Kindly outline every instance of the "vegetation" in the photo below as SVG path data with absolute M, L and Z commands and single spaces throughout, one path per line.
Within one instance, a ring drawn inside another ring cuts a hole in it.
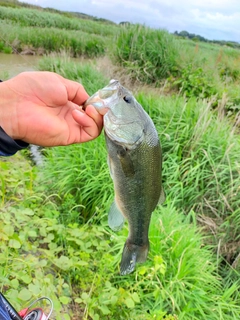
M 72 30 L 78 30 L 89 33 L 94 34 L 105 36 L 113 35 L 116 30 L 116 26 L 111 25 L 111 29 L 107 24 L 102 24 L 89 20 L 88 21 L 80 19 L 73 17 L 67 17 L 57 13 L 52 13 L 33 9 L 19 8 L 14 9 L 0 6 L 0 19 L 7 22 L 11 22 L 24 27 L 33 27 L 50 28 L 54 28 Z
M 240 74 L 240 67 L 239 63 L 240 55 L 240 51 L 232 48 L 224 48 L 217 46 L 204 43 L 197 43 L 187 40 L 178 40 L 163 30 L 152 30 L 143 26 L 127 26 L 121 28 L 114 42 L 114 47 L 111 51 L 111 56 L 114 63 L 124 67 L 125 72 L 127 72 L 132 79 L 156 86 L 164 86 L 167 91 L 175 90 L 180 93 L 188 97 L 206 98 L 215 97 L 214 107 L 221 103 L 223 96 L 227 94 L 227 100 L 223 110 L 230 115 L 235 114 L 240 110 L 239 92 L 235 90 L 239 84 Z
M 24 27 L 20 28 L 16 25 L 6 24 L 3 21 L 0 25 L 0 33 L 3 40 L 3 45 L 8 47 L 10 46 L 15 53 L 21 53 L 25 50 L 29 50 L 34 53 L 49 53 L 53 51 L 58 52 L 65 50 L 69 52 L 71 56 L 76 57 L 82 56 L 87 57 L 96 57 L 104 54 L 107 40 L 101 36 L 93 34 L 89 35 L 88 33 L 71 30 L 71 31 L 56 29 L 58 28 L 44 28 L 44 29 L 37 27 Z
M 72 12 L 66 11 L 68 12 L 58 10 L 53 8 L 44 8 L 40 6 L 18 1 L 19 0 L 0 0 L 0 5 L 3 7 L 18 8 L 24 8 L 33 9 L 46 12 L 62 14 L 60 15 L 63 16 L 70 18 L 74 18 L 76 17 L 81 19 L 97 21 L 107 24 L 115 25 L 115 23 L 109 20 L 97 17 L 92 16 L 84 13 L 76 12 Z
M 118 266 L 121 251 L 126 235 L 126 228 L 121 235 L 111 234 L 106 225 L 106 215 L 103 207 L 87 224 L 68 223 L 60 214 L 54 200 L 54 195 L 47 196 L 39 190 L 34 190 L 29 183 L 36 174 L 21 156 L 18 156 L 18 164 L 11 166 L 12 175 L 5 175 L 6 187 L 4 193 L 12 203 L 6 202 L 1 217 L 1 263 L 0 267 L 2 288 L 10 300 L 19 309 L 28 304 L 29 300 L 45 294 L 53 298 L 55 310 L 55 319 L 167 319 L 199 319 L 204 316 L 213 319 L 238 319 L 239 308 L 238 304 L 237 283 L 227 287 L 221 284 L 211 253 L 207 248 L 201 248 L 202 237 L 183 215 L 175 210 L 170 204 L 155 213 L 150 233 L 151 252 L 147 263 L 138 267 L 135 274 L 124 277 L 118 276 Z M 19 172 L 19 163 L 24 171 Z M 19 188 L 14 187 L 18 180 Z M 21 201 L 22 196 L 25 200 Z
M 90 143 L 65 147 L 49 148 L 44 150 L 44 166 L 36 167 L 29 158 L 29 151 L 23 151 L 10 158 L 0 158 L 0 289 L 18 310 L 26 306 L 34 299 L 45 294 L 53 299 L 55 312 L 54 319 L 117 319 L 198 320 L 203 319 L 238 320 L 240 312 L 240 253 L 239 146 L 239 116 L 240 106 L 239 89 L 240 69 L 239 64 L 240 52 L 235 49 L 177 38 L 161 30 L 152 30 L 144 26 L 125 24 L 104 32 L 106 24 L 89 20 L 89 28 L 78 18 L 69 15 L 37 9 L 19 8 L 19 2 L 11 1 L 13 9 L 0 6 L 0 14 L 4 12 L 4 17 L 0 21 L 0 51 L 22 52 L 26 46 L 36 53 L 41 47 L 43 52 L 52 53 L 40 60 L 39 69 L 52 71 L 83 84 L 90 95 L 108 83 L 109 75 L 100 73 L 97 57 L 101 55 L 110 56 L 114 66 L 114 77 L 124 73 L 134 86 L 135 96 L 152 118 L 159 133 L 163 151 L 163 182 L 167 197 L 166 202 L 153 213 L 149 236 L 151 247 L 147 262 L 138 266 L 133 274 L 119 277 L 119 264 L 122 250 L 128 231 L 127 224 L 120 233 L 113 233 L 107 226 L 107 213 L 114 196 L 112 183 L 106 161 L 107 154 L 103 135 Z M 95 58 L 90 61 L 81 63 L 69 56 L 81 56 Z M 1 74 L 2 79 L 8 76 Z
M 117 41 L 115 41 L 112 50 L 112 55 L 114 63 L 118 63 L 125 68 L 127 72 L 131 74 L 132 77 L 147 83 L 154 83 L 159 84 L 160 81 L 170 75 L 178 66 L 178 51 L 179 47 L 177 42 L 166 30 L 154 30 L 141 25 L 131 26 L 122 27 L 117 36 Z

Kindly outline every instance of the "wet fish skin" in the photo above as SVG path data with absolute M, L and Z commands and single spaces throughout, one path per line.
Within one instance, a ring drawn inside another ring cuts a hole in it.
M 129 227 L 129 233 L 128 238 L 124 246 L 120 268 L 120 272 L 122 275 L 130 273 L 134 270 L 136 262 L 143 262 L 146 260 L 149 248 L 148 231 L 152 213 L 157 205 L 161 194 L 161 171 L 160 162 L 161 156 L 159 144 L 153 139 L 147 142 L 143 141 L 138 147 L 131 150 L 126 150 L 121 146 L 116 145 L 106 136 L 110 161 L 114 166 L 114 173 L 113 177 L 115 193 L 115 201 L 117 206 L 128 221 Z
M 122 226 L 126 217 L 129 225 L 129 234 L 123 249 L 122 258 L 120 265 L 120 274 L 123 275 L 134 272 L 136 262 L 144 262 L 147 258 L 149 247 L 148 231 L 152 213 L 157 205 L 159 201 L 164 201 L 164 194 L 162 186 L 162 154 L 158 134 L 150 117 L 127 89 L 120 85 L 118 81 L 112 81 L 110 84 L 88 99 L 87 104 L 93 104 L 97 109 L 110 108 L 104 116 L 104 127 L 106 142 L 108 153 L 108 162 L 114 185 L 115 199 L 110 209 L 109 216 L 109 224 L 112 229 L 119 230 Z

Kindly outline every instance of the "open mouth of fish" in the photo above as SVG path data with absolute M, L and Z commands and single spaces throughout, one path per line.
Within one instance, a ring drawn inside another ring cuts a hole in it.
M 109 86 L 106 87 L 102 89 L 97 92 L 92 96 L 87 99 L 83 106 L 83 110 L 85 110 L 87 106 L 88 105 L 92 105 L 98 110 L 100 114 L 104 115 L 107 112 L 108 108 L 110 98 L 112 103 L 114 100 L 115 97 L 117 99 L 120 86 L 121 86 L 119 81 L 115 79 L 111 80 Z

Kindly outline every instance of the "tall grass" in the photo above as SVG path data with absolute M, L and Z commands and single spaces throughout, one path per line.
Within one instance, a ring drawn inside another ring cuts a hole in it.
M 132 77 L 137 79 L 146 83 L 157 83 L 171 74 L 178 66 L 178 62 L 179 42 L 165 30 L 156 30 L 140 25 L 135 25 L 133 26 L 129 26 L 123 27 L 117 35 L 112 48 L 111 54 L 113 61 L 125 67 L 126 72 L 130 73 Z
M 46 153 L 47 159 L 43 173 L 43 179 L 47 185 L 45 188 L 49 189 L 49 192 L 60 196 L 61 201 L 58 201 L 62 219 L 67 222 L 79 221 L 84 222 L 88 221 L 90 217 L 94 215 L 103 205 L 110 204 L 113 200 L 113 189 L 111 179 L 106 164 L 107 156 L 103 137 L 96 142 L 90 142 L 87 144 L 70 146 L 67 148 L 60 147 L 49 150 Z
M 85 20 L 77 18 L 71 17 L 67 17 L 63 15 L 56 13 L 48 12 L 41 10 L 22 8 L 12 8 L 2 7 L 0 3 L 0 19 L 3 20 L 10 21 L 19 25 L 22 27 L 28 27 L 26 26 L 45 28 L 55 28 L 69 30 L 77 30 L 92 34 L 100 35 L 106 37 L 114 35 L 117 31 L 118 27 L 113 24 L 109 25 L 104 24 L 89 20 Z
M 91 61 L 85 61 L 81 62 L 77 60 L 71 60 L 66 52 L 62 52 L 64 53 L 56 54 L 52 53 L 52 54 L 42 58 L 39 62 L 38 69 L 42 71 L 50 71 L 55 72 L 65 77 L 79 82 L 83 84 L 87 91 L 89 95 L 93 94 L 100 88 L 106 85 L 109 81 L 103 74 L 98 71 L 95 62 Z
M 71 30 L 62 30 L 55 28 L 26 27 L 19 28 L 19 26 L 5 23 L 6 22 L 0 22 L 0 38 L 7 46 L 11 46 L 14 52 L 17 52 L 21 53 L 26 47 L 34 50 L 39 49 L 46 53 L 53 52 L 51 51 L 57 52 L 64 50 L 69 51 L 73 57 L 83 56 L 88 57 L 95 57 L 104 54 L 108 38 L 105 38 L 99 35 L 89 34 L 81 31 Z
M 186 96 L 205 97 L 215 96 L 219 101 L 223 95 L 228 95 L 224 109 L 227 115 L 236 114 L 240 109 L 239 105 L 240 101 L 236 89 L 239 85 L 240 81 L 240 50 L 207 43 L 196 43 L 190 40 L 178 40 L 181 44 L 181 49 L 179 53 L 179 68 L 175 74 L 168 78 L 169 84 L 177 85 L 178 90 Z M 219 104 L 216 101 L 215 105 Z
M 177 208 L 184 211 L 187 215 L 192 209 L 198 214 L 200 221 L 214 233 L 216 244 L 221 241 L 220 250 L 232 260 L 239 253 L 240 215 L 240 201 L 238 196 L 240 185 L 239 174 L 240 164 L 238 152 L 240 141 L 237 129 L 217 112 L 211 111 L 211 101 L 191 99 L 187 101 L 183 98 L 155 97 L 140 93 L 137 97 L 141 104 L 146 107 L 158 129 L 161 135 L 164 159 L 163 172 L 163 178 L 165 182 L 166 193 Z M 227 254 L 226 244 L 236 243 L 235 248 L 231 255 Z
M 209 67 L 213 73 L 217 66 L 217 71 L 222 62 L 223 67 L 226 64 L 233 64 L 239 60 L 240 56 L 240 52 L 239 50 L 214 44 L 207 43 L 201 42 L 195 42 L 190 40 L 182 39 L 177 40 L 181 43 L 181 50 L 180 54 L 181 64 L 185 66 L 190 62 L 191 62 L 195 68 L 202 67 L 206 72 Z M 239 66 L 235 65 L 236 69 L 239 69 Z

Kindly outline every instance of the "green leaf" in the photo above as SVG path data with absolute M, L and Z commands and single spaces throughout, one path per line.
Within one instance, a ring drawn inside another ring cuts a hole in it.
M 87 293 L 83 292 L 81 296 L 81 297 L 83 300 L 87 300 L 89 297 L 89 295 Z
M 133 299 L 136 303 L 140 303 L 140 299 L 137 293 L 135 292 L 131 295 Z
M 32 238 L 36 238 L 37 236 L 37 235 L 36 231 L 32 230 L 31 230 L 29 231 L 28 232 L 28 236 Z
M 43 242 L 46 243 L 51 243 L 52 240 L 54 240 L 54 235 L 51 233 L 49 233 L 46 238 L 43 239 Z
M 39 267 L 43 267 L 47 266 L 48 261 L 45 259 L 41 259 L 43 260 L 40 260 L 38 265 Z
M 118 300 L 118 297 L 114 295 L 113 295 L 110 300 L 112 305 L 116 304 Z
M 22 210 L 22 214 L 30 216 L 33 216 L 34 215 L 34 211 L 29 208 L 26 208 Z
M 20 276 L 20 281 L 21 279 L 24 283 L 28 284 L 31 283 L 32 279 L 29 275 L 25 274 Z
M 70 316 L 68 315 L 70 314 L 64 314 L 63 316 L 64 320 L 71 320 Z
M 14 234 L 14 227 L 11 225 L 6 225 L 3 227 L 3 231 L 6 235 L 11 236 Z
M 41 292 L 42 291 L 40 286 L 35 284 L 30 283 L 28 286 L 28 289 L 35 295 L 39 295 Z
M 102 312 L 105 316 L 106 315 L 110 314 L 110 311 L 106 305 L 101 305 L 103 306 L 99 306 L 99 308 Z
M 64 296 L 60 296 L 62 297 L 59 297 L 60 302 L 65 305 L 67 305 L 71 300 L 71 298 Z
M 12 281 L 11 279 L 11 284 L 14 289 L 17 289 L 19 286 L 19 281 L 17 279 L 13 279 Z
M 10 238 L 4 233 L 1 233 L 0 231 L 0 235 L 1 243 L 2 241 L 6 241 Z
M 32 294 L 28 289 L 24 288 L 19 292 L 18 297 L 19 299 L 23 301 L 27 301 L 31 299 L 32 295 Z
M 149 269 L 145 266 L 140 266 L 138 270 L 139 275 L 144 275 L 148 270 Z
M 131 309 L 135 307 L 135 304 L 133 300 L 129 297 L 126 299 L 125 298 L 125 303 L 127 306 L 127 307 Z
M 72 268 L 72 262 L 69 258 L 65 256 L 61 256 L 59 259 L 55 259 L 54 262 L 58 268 L 62 269 L 63 270 L 68 270 L 71 266 Z
M 12 248 L 18 249 L 21 248 L 21 244 L 18 240 L 12 239 L 10 239 L 9 242 L 9 247 Z
M 86 266 L 89 264 L 85 261 L 79 261 L 74 264 L 76 266 Z

